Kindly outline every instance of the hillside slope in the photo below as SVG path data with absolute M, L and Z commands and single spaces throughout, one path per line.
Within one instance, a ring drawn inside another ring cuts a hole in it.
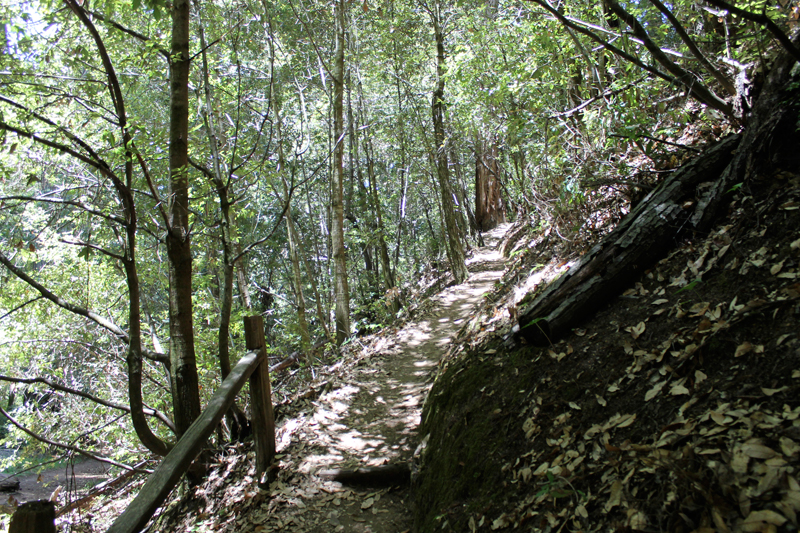
M 797 129 L 775 143 L 784 145 L 783 154 L 753 154 L 746 180 L 724 196 L 724 214 L 707 234 L 689 234 L 638 279 L 630 279 L 628 289 L 554 345 L 543 348 L 502 343 L 514 324 L 519 302 L 525 293 L 570 268 L 576 257 L 561 255 L 558 247 L 542 247 L 542 234 L 531 233 L 519 243 L 508 243 L 516 260 L 480 315 L 462 329 L 457 345 L 445 356 L 423 412 L 421 432 L 424 444 L 413 489 L 416 500 L 416 528 L 420 531 L 486 531 L 512 529 L 527 531 L 796 531 L 800 509 L 800 338 L 800 174 L 796 163 Z

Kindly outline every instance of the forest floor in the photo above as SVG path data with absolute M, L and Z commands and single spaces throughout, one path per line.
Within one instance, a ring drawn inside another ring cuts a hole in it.
M 523 530 L 528 531 L 797 531 L 800 501 L 800 173 L 768 168 L 726 197 L 726 208 L 711 231 L 668 244 L 669 252 L 566 337 L 545 348 L 505 342 L 523 302 L 576 262 L 584 248 L 528 227 L 516 243 L 505 242 L 505 262 L 493 246 L 477 250 L 470 260 L 470 281 L 446 289 L 422 304 L 407 322 L 352 341 L 336 364 L 317 366 L 317 378 L 278 408 L 278 474 L 266 491 L 256 487 L 251 444 L 230 446 L 215 458 L 206 484 L 176 491 L 147 532 L 224 531 L 370 532 Z M 358 488 L 319 478 L 321 469 L 408 463 L 413 456 L 412 484 L 379 488 Z M 102 531 L 99 517 L 116 517 L 131 499 L 117 492 L 85 515 L 72 514 L 73 531 Z M 487 236 L 492 246 L 505 228 Z M 418 442 L 428 444 L 417 454 Z
M 726 196 L 723 212 L 709 233 L 688 235 L 666 247 L 665 257 L 629 282 L 629 288 L 608 302 L 565 337 L 544 348 L 506 342 L 519 304 L 576 263 L 581 251 L 568 242 L 531 231 L 508 251 L 513 258 L 497 289 L 462 330 L 443 361 L 427 401 L 421 431 L 428 442 L 415 490 L 415 531 L 489 531 L 515 529 L 530 531 L 681 531 L 686 532 L 797 531 L 800 514 L 800 200 L 800 173 L 793 169 L 765 168 Z
M 279 409 L 276 433 L 278 460 L 277 478 L 266 491 L 255 488 L 251 444 L 229 447 L 226 454 L 216 457 L 207 482 L 170 504 L 150 531 L 252 531 L 256 532 L 287 531 L 322 533 L 337 531 L 360 533 L 399 533 L 411 530 L 413 518 L 407 481 L 383 480 L 369 486 L 349 486 L 317 476 L 322 469 L 372 467 L 390 464 L 409 465 L 418 442 L 417 432 L 422 407 L 441 358 L 451 346 L 453 338 L 502 275 L 505 262 L 497 250 L 498 243 L 510 225 L 506 224 L 482 235 L 487 246 L 473 250 L 468 260 L 470 276 L 463 284 L 451 286 L 429 299 L 412 320 L 370 336 L 353 339 L 347 355 L 334 365 L 319 368 L 316 382 L 299 399 Z M 107 502 L 108 508 L 100 513 L 118 514 L 130 498 Z M 81 517 L 71 518 L 78 531 Z
M 77 460 L 56 466 L 36 468 L 18 475 L 0 475 L 0 480 L 19 481 L 19 490 L 3 492 L 1 504 L 5 505 L 8 498 L 12 498 L 21 504 L 26 502 L 47 499 L 57 490 L 73 496 L 78 496 L 84 493 L 90 488 L 108 479 L 109 465 L 95 460 L 79 458 Z

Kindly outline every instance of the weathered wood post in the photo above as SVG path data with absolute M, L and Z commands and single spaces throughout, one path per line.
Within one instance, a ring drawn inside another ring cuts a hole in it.
M 12 517 L 9 529 L 9 533 L 56 533 L 55 518 L 55 503 L 47 500 L 39 500 L 25 503 L 19 506 Z
M 274 414 L 271 395 L 271 388 L 268 364 L 264 353 L 263 362 L 259 365 L 249 379 L 251 399 L 251 421 L 254 439 L 255 456 L 258 484 L 263 485 L 269 482 L 263 477 L 274 460 L 276 451 L 275 428 Z M 253 351 L 257 350 L 266 351 L 263 319 L 259 314 L 244 318 L 246 349 Z

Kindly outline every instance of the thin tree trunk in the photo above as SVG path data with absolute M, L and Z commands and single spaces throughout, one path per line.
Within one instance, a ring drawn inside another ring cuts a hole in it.
M 179 438 L 183 435 L 200 413 L 199 385 L 196 366 L 192 312 L 192 262 L 189 217 L 188 174 L 188 79 L 190 66 L 189 49 L 189 31 L 190 9 L 189 0 L 177 0 L 173 3 L 171 52 L 172 62 L 170 77 L 170 136 L 169 159 L 170 178 L 169 223 L 166 239 L 168 253 L 171 379 L 176 430 Z
M 298 249 L 301 245 L 295 227 L 291 213 L 290 207 L 286 212 L 287 232 L 288 236 L 292 269 L 293 285 L 295 290 L 298 324 L 301 340 L 301 349 L 304 353 L 310 348 L 311 344 L 306 315 L 306 304 L 303 289 L 302 274 Z
M 202 52 L 202 71 L 205 101 L 203 116 L 213 163 L 213 172 L 206 173 L 217 191 L 221 212 L 220 235 L 223 251 L 222 271 L 223 277 L 219 292 L 220 310 L 218 337 L 218 357 L 222 382 L 231 372 L 231 367 L 229 345 L 230 325 L 233 303 L 233 284 L 237 266 L 233 262 L 236 252 L 233 240 L 233 227 L 232 204 L 229 198 L 229 187 L 223 176 L 222 161 L 217 140 L 217 132 L 213 112 L 213 97 L 209 80 L 207 55 L 204 29 L 201 21 L 199 25 L 199 33 Z M 244 428 L 248 423 L 246 415 L 234 402 L 226 417 L 229 427 L 231 440 L 235 440 L 242 436 Z M 249 302 L 249 296 L 245 299 Z
M 450 181 L 444 122 L 445 105 L 444 98 L 445 53 L 444 44 L 444 34 L 442 30 L 438 13 L 432 13 L 431 17 L 433 21 L 437 53 L 436 67 L 437 71 L 437 82 L 432 99 L 432 112 L 436 157 L 437 174 L 441 193 L 446 242 L 446 249 L 451 271 L 456 282 L 461 284 L 468 276 L 465 259 L 465 255 L 456 213 L 453 189 Z
M 502 200 L 499 173 L 499 166 L 497 162 L 498 152 L 496 143 L 492 141 L 487 142 L 479 138 L 476 141 L 476 161 L 475 184 L 476 204 L 475 213 L 476 223 L 479 231 L 488 231 L 494 228 L 499 224 L 506 221 L 504 204 Z
M 155 435 L 149 427 L 143 411 L 142 386 L 142 362 L 143 352 L 141 338 L 141 313 L 140 286 L 136 261 L 137 212 L 133 194 L 133 155 L 131 151 L 132 141 L 128 127 L 124 99 L 115 71 L 99 33 L 83 8 L 75 0 L 66 0 L 69 6 L 89 32 L 94 40 L 103 65 L 108 83 L 109 93 L 114 104 L 120 130 L 125 148 L 125 183 L 109 172 L 123 208 L 125 219 L 125 252 L 123 262 L 129 296 L 128 320 L 129 324 L 127 361 L 128 367 L 128 393 L 133 427 L 142 444 L 155 454 L 165 456 L 172 447 Z
M 343 118 L 345 27 L 345 19 L 344 15 L 345 5 L 344 0 L 338 0 L 335 5 L 336 43 L 333 78 L 334 88 L 334 153 L 331 194 L 331 210 L 332 242 L 334 265 L 334 283 L 336 338 L 337 344 L 341 345 L 350 334 L 349 288 L 348 283 L 344 242 L 343 181 L 344 129 Z

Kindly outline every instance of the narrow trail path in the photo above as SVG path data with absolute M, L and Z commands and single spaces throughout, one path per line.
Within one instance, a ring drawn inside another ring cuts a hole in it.
M 358 489 L 320 478 L 317 474 L 321 469 L 361 467 L 403 463 L 411 459 L 416 444 L 422 406 L 440 358 L 447 351 L 452 339 L 503 272 L 504 262 L 497 249 L 498 242 L 509 226 L 505 225 L 483 235 L 487 246 L 475 250 L 468 262 L 470 277 L 465 283 L 448 288 L 433 298 L 433 308 L 423 317 L 407 324 L 393 334 L 376 335 L 369 345 L 364 345 L 356 367 L 329 382 L 326 391 L 298 415 L 283 422 L 277 433 L 281 469 L 278 480 L 270 486 L 271 498 L 247 517 L 256 532 L 281 531 L 316 533 L 339 531 L 359 533 L 398 533 L 410 530 L 412 519 L 408 504 L 409 488 Z

